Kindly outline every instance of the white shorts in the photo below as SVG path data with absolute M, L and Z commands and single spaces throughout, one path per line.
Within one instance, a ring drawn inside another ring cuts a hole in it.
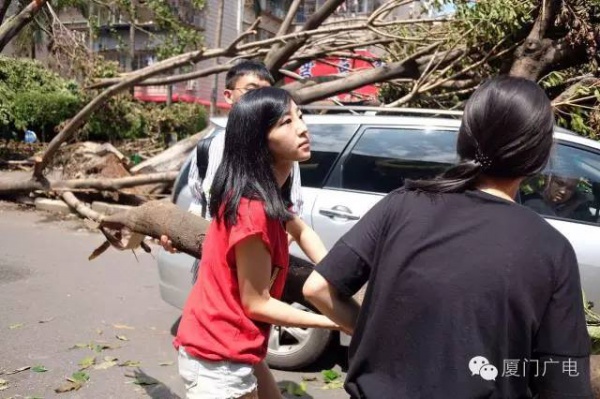
M 208 361 L 190 356 L 181 345 L 179 349 L 178 363 L 179 373 L 185 383 L 187 399 L 230 399 L 239 398 L 252 392 L 257 389 L 257 382 L 252 365 L 227 361 Z

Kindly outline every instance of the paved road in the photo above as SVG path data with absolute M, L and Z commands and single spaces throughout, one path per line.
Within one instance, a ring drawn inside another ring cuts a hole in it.
M 20 209 L 11 204 L 0 203 L 0 381 L 0 399 L 36 397 L 45 398 L 181 398 L 185 395 L 176 370 L 176 353 L 171 345 L 171 329 L 180 312 L 165 303 L 159 297 L 155 260 L 149 255 L 140 252 L 138 262 L 133 254 L 111 249 L 91 263 L 86 258 L 103 241 L 101 235 L 86 230 L 79 221 L 58 219 L 51 215 Z M 276 377 L 282 386 L 308 379 L 306 398 L 338 399 L 347 397 L 342 389 L 324 390 L 320 370 L 331 368 L 340 371 L 339 361 L 344 358 L 333 350 L 329 357 L 311 369 L 293 373 L 276 371 Z M 104 369 L 91 367 L 85 370 L 90 379 L 77 391 L 57 394 L 53 390 L 67 383 L 66 379 L 82 367 L 78 363 L 95 356 L 97 366 L 116 357 L 116 363 L 137 362 L 137 366 L 114 366 Z M 14 374 L 7 374 L 22 367 L 44 366 L 46 373 L 27 370 Z M 137 385 L 149 379 L 156 383 L 150 385 Z M 98 352 L 87 347 L 104 348 Z

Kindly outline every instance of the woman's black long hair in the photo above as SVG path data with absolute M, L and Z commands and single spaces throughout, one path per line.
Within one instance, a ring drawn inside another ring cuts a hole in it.
M 209 209 L 212 217 L 219 221 L 223 219 L 228 227 L 236 224 L 239 204 L 242 197 L 263 200 L 267 216 L 284 222 L 293 218 L 288 209 L 290 205 L 291 177 L 287 181 L 281 190 L 277 184 L 272 167 L 273 159 L 268 146 L 268 134 L 278 121 L 290 110 L 292 98 L 288 92 L 282 89 L 271 87 L 267 87 L 250 91 L 242 96 L 232 109 L 229 115 L 226 127 L 224 152 L 222 161 L 216 172 L 211 188 Z
M 481 175 L 503 178 L 516 178 L 529 176 L 542 170 L 548 161 L 553 143 L 554 118 L 550 102 L 545 93 L 535 82 L 521 78 L 503 76 L 491 79 L 482 84 L 473 94 L 466 104 L 457 141 L 457 152 L 460 158 L 460 162 L 432 180 L 406 181 L 406 189 L 435 193 L 446 192 L 461 192 L 474 188 Z

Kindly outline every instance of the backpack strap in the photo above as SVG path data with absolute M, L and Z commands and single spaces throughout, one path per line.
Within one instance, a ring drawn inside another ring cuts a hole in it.
M 198 173 L 199 181 L 202 183 L 205 178 L 207 171 L 209 160 L 209 152 L 210 146 L 215 135 L 209 137 L 201 139 L 198 143 L 196 148 L 197 162 Z M 203 190 L 201 188 L 201 196 L 200 200 L 202 208 L 202 217 L 206 218 L 207 208 L 208 206 L 206 196 Z

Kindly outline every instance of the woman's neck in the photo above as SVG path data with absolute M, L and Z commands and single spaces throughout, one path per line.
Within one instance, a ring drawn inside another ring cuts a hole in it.
M 281 188 L 289 177 L 292 169 L 293 163 L 291 162 L 279 162 L 273 165 L 273 170 L 277 185 Z
M 487 193 L 513 202 L 516 197 L 522 178 L 513 179 L 511 178 L 498 178 L 482 177 L 478 184 L 476 185 L 476 189 Z

